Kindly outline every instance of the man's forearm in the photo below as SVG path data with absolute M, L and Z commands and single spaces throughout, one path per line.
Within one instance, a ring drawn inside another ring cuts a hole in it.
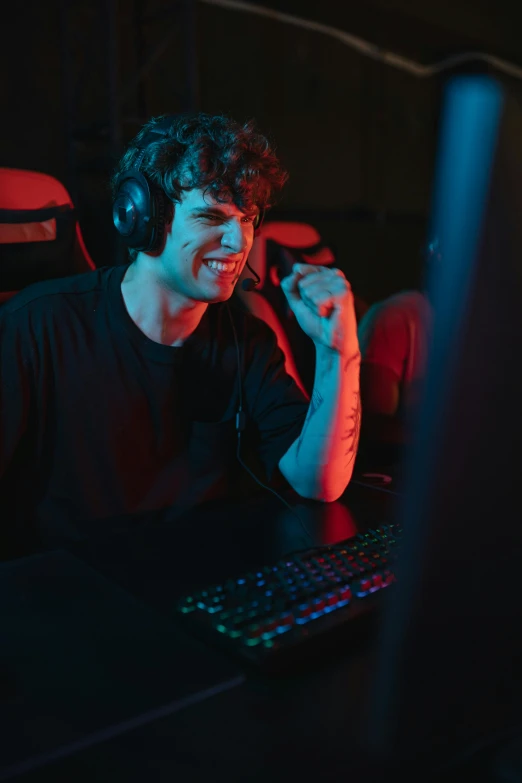
M 279 466 L 282 473 L 296 491 L 304 497 L 327 501 L 334 501 L 343 493 L 351 478 L 360 434 L 361 412 L 359 386 L 360 352 L 347 356 L 332 350 L 317 347 L 314 387 L 307 416 L 300 435 L 280 461 Z

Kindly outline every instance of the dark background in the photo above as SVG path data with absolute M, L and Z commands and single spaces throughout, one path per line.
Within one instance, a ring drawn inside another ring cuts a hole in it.
M 522 45 L 516 2 L 478 0 L 267 0 L 261 3 L 242 2 L 243 10 L 222 7 L 217 0 L 119 0 L 32 0 L 11 2 L 1 21 L 0 74 L 2 117 L 0 128 L 0 165 L 39 170 L 56 176 L 67 185 L 77 205 L 87 246 L 98 266 L 124 260 L 111 227 L 108 175 L 124 146 L 151 115 L 190 109 L 228 113 L 240 120 L 253 117 L 274 142 L 291 176 L 283 198 L 271 216 L 306 220 L 316 225 L 338 253 L 338 265 L 347 273 L 357 293 L 371 302 L 401 288 L 420 284 L 421 270 L 418 251 L 429 211 L 441 92 L 446 79 L 458 72 L 490 72 L 520 93 L 521 77 L 475 56 L 463 64 L 449 63 L 433 74 L 410 73 L 408 62 L 427 67 L 462 53 L 483 53 L 506 61 L 522 70 Z M 407 60 L 405 70 L 356 50 L 328 32 L 299 26 L 278 18 L 247 12 L 257 5 L 354 36 Z

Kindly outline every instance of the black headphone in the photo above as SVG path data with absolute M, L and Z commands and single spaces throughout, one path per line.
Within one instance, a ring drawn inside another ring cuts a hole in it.
M 113 204 L 113 222 L 124 243 L 131 248 L 144 251 L 153 251 L 161 248 L 164 240 L 167 211 L 171 203 L 163 189 L 155 185 L 139 170 L 147 148 L 158 139 L 167 135 L 174 116 L 169 116 L 160 120 L 153 128 L 149 129 L 135 145 L 140 151 L 132 167 L 119 176 L 115 185 L 115 192 Z
M 162 188 L 154 184 L 140 169 L 146 149 L 160 137 L 166 137 L 176 116 L 171 115 L 164 117 L 145 133 L 135 145 L 140 151 L 132 167 L 118 176 L 113 203 L 113 222 L 124 243 L 129 247 L 141 251 L 158 251 L 163 246 L 167 217 L 171 214 L 172 202 Z M 264 210 L 258 214 L 254 224 L 254 230 L 258 231 L 263 221 Z

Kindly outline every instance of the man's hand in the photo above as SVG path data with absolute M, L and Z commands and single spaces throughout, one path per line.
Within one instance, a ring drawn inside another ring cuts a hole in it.
M 343 273 L 338 269 L 312 265 L 306 264 L 294 264 L 291 274 L 281 281 L 281 286 L 301 328 L 314 342 L 316 347 L 322 346 L 344 354 L 353 355 L 358 353 L 357 327 L 352 290 Z

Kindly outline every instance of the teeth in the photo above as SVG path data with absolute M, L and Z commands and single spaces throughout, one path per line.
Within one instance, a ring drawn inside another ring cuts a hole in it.
M 215 261 L 216 260 L 209 260 L 205 262 L 209 268 L 219 271 L 226 272 L 233 272 L 236 267 L 236 263 L 227 264 L 227 263 Z

